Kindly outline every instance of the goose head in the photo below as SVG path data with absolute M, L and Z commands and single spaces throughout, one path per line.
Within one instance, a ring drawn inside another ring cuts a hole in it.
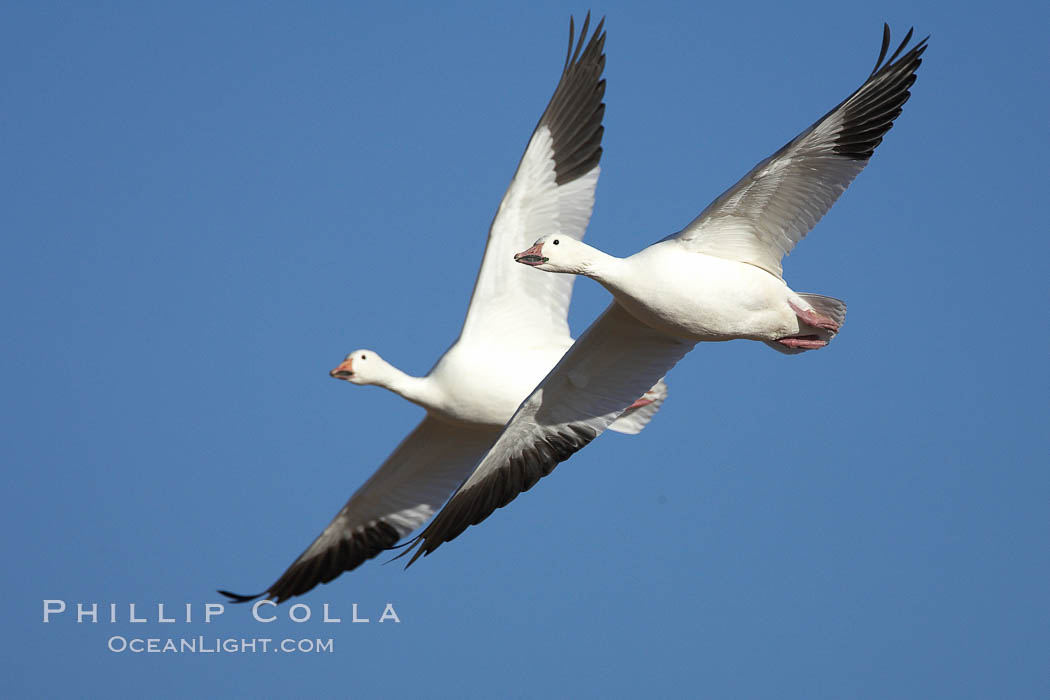
M 515 261 L 544 271 L 579 274 L 585 273 L 589 262 L 593 256 L 594 249 L 579 241 L 563 234 L 551 234 L 541 238 L 530 248 L 514 256 Z
M 341 363 L 329 372 L 331 377 L 347 381 L 354 384 L 363 385 L 382 383 L 388 373 L 389 366 L 376 352 L 366 349 L 359 349 L 347 355 Z

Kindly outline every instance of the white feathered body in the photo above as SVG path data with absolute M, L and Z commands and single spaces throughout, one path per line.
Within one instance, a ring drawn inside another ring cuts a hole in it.
M 515 347 L 498 341 L 490 344 L 466 343 L 455 343 L 437 362 L 426 379 L 434 388 L 434 400 L 426 405 L 431 414 L 441 419 L 464 423 L 502 427 L 512 416 L 519 405 L 544 378 L 574 341 L 571 337 L 566 336 L 554 345 L 549 338 L 539 347 Z
M 799 333 L 803 327 L 788 300 L 805 310 L 811 308 L 783 280 L 756 266 L 687 250 L 678 240 L 665 240 L 622 260 L 615 260 L 595 276 L 633 316 L 648 326 L 677 337 L 706 342 L 731 340 L 737 338 L 769 341 Z

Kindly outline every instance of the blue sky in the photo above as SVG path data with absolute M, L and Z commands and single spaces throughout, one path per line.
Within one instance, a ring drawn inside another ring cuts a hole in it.
M 1047 323 L 1045 190 L 1048 150 L 1047 9 L 1012 1 L 964 10 L 947 3 L 600 3 L 590 9 L 608 18 L 605 156 L 588 241 L 614 254 L 628 254 L 683 226 L 728 185 L 857 87 L 876 60 L 883 22 L 933 36 L 910 101 L 868 168 L 784 265 L 792 287 L 846 299 L 850 319 L 830 349 L 790 358 L 745 341 L 699 347 L 669 375 L 670 399 L 642 436 L 605 435 L 507 508 L 410 569 L 373 562 L 300 599 L 314 611 L 310 622 L 256 623 L 242 606 L 202 623 L 215 589 L 260 590 L 278 576 L 419 418 L 421 410 L 384 391 L 333 381 L 326 374 L 349 350 L 368 346 L 408 372 L 423 374 L 458 334 L 491 217 L 561 69 L 569 15 L 588 7 L 538 1 L 517 6 L 348 3 L 6 4 L 0 10 L 0 121 L 3 341 L 4 583 L 3 696 L 566 696 L 1047 698 L 1050 615 Z M 333 653 L 137 654 L 108 651 L 110 638 L 200 637 L 333 639 Z M 569 319 L 578 334 L 608 302 L 604 289 L 580 280 Z M 158 623 L 156 604 L 180 610 L 191 603 L 193 622 Z M 75 603 L 100 603 L 102 622 L 75 624 Z M 43 600 L 65 600 L 71 611 L 42 623 Z M 377 622 L 389 602 L 401 623 Z M 149 622 L 127 622 L 130 602 Z M 119 604 L 119 622 L 106 623 L 110 602 Z M 320 622 L 324 603 L 342 624 Z M 349 623 L 353 603 L 370 624 Z

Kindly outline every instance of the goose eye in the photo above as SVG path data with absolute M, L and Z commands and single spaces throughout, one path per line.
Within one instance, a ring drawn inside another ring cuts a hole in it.
M 366 360 L 368 355 L 362 354 L 360 359 L 362 360 Z
M 558 239 L 554 239 L 552 242 L 553 245 L 557 245 L 559 244 L 559 240 Z

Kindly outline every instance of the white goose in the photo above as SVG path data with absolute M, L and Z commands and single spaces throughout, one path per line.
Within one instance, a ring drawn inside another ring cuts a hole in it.
M 615 298 L 603 315 L 589 328 L 521 406 L 487 455 L 437 516 L 411 544 L 416 548 L 410 564 L 510 502 L 608 427 L 621 406 L 667 372 L 699 341 L 721 341 L 739 338 L 762 340 L 781 352 L 796 353 L 823 347 L 843 324 L 846 305 L 837 299 L 793 292 L 782 279 L 781 259 L 820 219 L 865 165 L 906 102 L 926 45 L 925 38 L 897 60 L 912 36 L 911 30 L 885 65 L 890 35 L 886 25 L 879 59 L 870 76 L 856 92 L 755 168 L 717 199 L 683 230 L 627 258 L 619 259 L 555 232 L 544 236 L 514 259 L 541 270 L 590 276 L 608 289 Z
M 561 79 L 531 138 L 491 226 L 486 248 L 461 334 L 425 377 L 412 377 L 393 367 L 372 350 L 356 350 L 329 374 L 355 384 L 382 386 L 427 409 L 427 415 L 363 486 L 359 488 L 320 535 L 265 592 L 251 596 L 219 591 L 239 603 L 265 595 L 279 602 L 304 593 L 379 554 L 426 521 L 470 473 L 475 463 L 487 452 L 515 410 L 573 343 L 566 320 L 574 277 L 538 275 L 514 263 L 512 255 L 545 231 L 555 230 L 568 241 L 581 239 L 590 218 L 600 168 L 605 64 L 603 19 L 584 48 L 589 13 L 577 41 L 571 20 L 569 46 Z M 647 424 L 666 396 L 666 387 L 658 376 L 624 404 L 610 429 L 635 434 Z

